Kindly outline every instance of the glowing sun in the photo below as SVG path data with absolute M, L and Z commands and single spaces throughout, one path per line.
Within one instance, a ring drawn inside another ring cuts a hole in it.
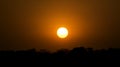
M 60 38 L 66 38 L 68 36 L 68 32 L 67 28 L 63 27 L 59 27 L 61 28 L 58 28 L 57 32 L 57 36 Z

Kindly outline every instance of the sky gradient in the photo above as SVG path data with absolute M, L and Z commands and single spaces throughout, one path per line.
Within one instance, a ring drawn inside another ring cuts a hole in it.
M 120 1 L 118 0 L 1 0 L 0 3 L 0 50 L 16 50 L 36 48 L 37 50 L 44 49 L 54 51 L 62 48 L 66 48 L 71 49 L 78 46 L 91 47 L 96 49 L 103 48 L 111 48 L 109 47 L 116 48 L 120 48 L 120 12 Z M 65 39 L 59 39 L 56 34 L 57 28 L 62 27 L 60 26 L 64 26 L 68 28 L 69 32 L 69 36 Z

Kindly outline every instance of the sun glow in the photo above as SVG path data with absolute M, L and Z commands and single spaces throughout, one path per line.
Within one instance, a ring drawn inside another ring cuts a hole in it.
M 67 28 L 63 27 L 59 27 L 61 28 L 58 28 L 57 32 L 57 36 L 60 38 L 66 38 L 68 36 L 68 32 Z

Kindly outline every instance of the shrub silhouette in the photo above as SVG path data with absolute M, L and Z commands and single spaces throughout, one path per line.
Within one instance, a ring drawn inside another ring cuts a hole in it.
M 26 50 L 16 51 L 0 51 L 0 62 L 1 62 L 0 64 L 4 64 L 2 63 L 9 64 L 36 64 L 40 66 L 43 65 L 54 65 L 56 64 L 63 65 L 67 64 L 65 65 L 85 65 L 85 64 L 89 65 L 102 64 L 100 65 L 105 64 L 109 64 L 107 65 L 114 64 L 119 64 L 120 62 L 120 49 L 118 48 L 110 48 L 105 50 L 105 49 L 98 50 L 94 50 L 91 48 L 78 47 L 71 50 L 63 49 L 56 51 L 58 52 L 51 53 L 45 50 L 42 50 L 38 52 L 34 49 L 27 50 L 25 51 Z

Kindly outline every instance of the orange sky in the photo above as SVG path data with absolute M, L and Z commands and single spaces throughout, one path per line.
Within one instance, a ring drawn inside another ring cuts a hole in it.
M 14 49 L 14 50 L 21 49 L 25 49 L 36 48 L 37 50 L 41 49 L 56 50 L 62 48 L 67 48 L 71 49 L 75 47 L 81 46 L 97 48 L 99 48 L 120 47 L 118 44 L 120 44 L 119 39 L 120 41 L 120 30 L 119 32 L 120 26 L 120 20 L 119 15 L 120 17 L 119 11 L 120 13 L 119 1 L 117 0 L 112 1 L 108 0 L 89 0 L 91 1 L 85 0 L 37 0 L 3 0 L 5 1 L 0 1 L 0 7 L 1 9 L 0 14 L 1 14 L 0 21 L 0 28 L 1 34 L 0 32 L 1 40 L 0 38 L 1 43 L 0 48 L 1 50 L 5 50 Z M 69 30 L 69 35 L 67 38 L 62 40 L 57 37 L 56 32 L 57 28 L 61 27 L 59 26 L 64 26 L 68 28 Z

